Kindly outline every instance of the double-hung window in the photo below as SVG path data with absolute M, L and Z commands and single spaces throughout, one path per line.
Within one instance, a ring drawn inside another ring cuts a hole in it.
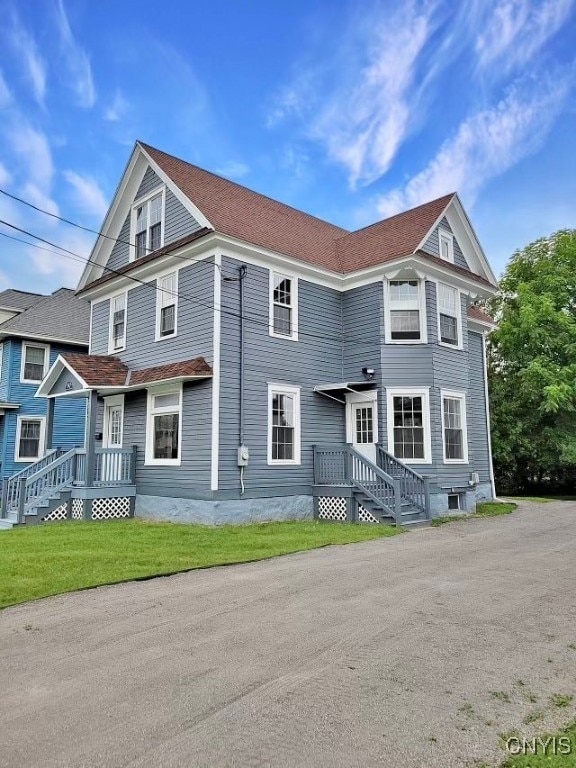
M 458 290 L 449 286 L 439 283 L 438 286 L 438 319 L 439 337 L 440 343 L 455 347 L 461 346 L 460 336 L 461 316 L 460 294 Z
M 109 349 L 109 354 L 125 349 L 126 343 L 126 315 L 127 293 L 125 292 L 111 298 L 110 303 L 110 320 Z
M 135 239 L 135 258 L 137 259 L 160 248 L 163 242 L 163 222 L 164 200 L 164 192 L 160 191 L 146 200 L 136 204 L 133 212 Z
M 388 450 L 397 458 L 410 463 L 429 463 L 431 459 L 429 389 L 407 389 L 387 388 L 387 397 Z
M 268 464 L 291 465 L 300 464 L 300 388 L 271 384 L 268 388 Z
M 41 382 L 47 372 L 49 359 L 49 345 L 28 343 L 24 342 L 22 345 L 21 382 L 37 384 Z
M 31 462 L 43 457 L 45 442 L 45 417 L 38 417 L 18 416 L 16 442 L 15 461 L 20 462 Z
M 297 278 L 276 272 L 270 272 L 270 295 L 269 299 L 270 309 L 270 335 L 294 340 L 298 339 L 298 285 Z
M 169 388 L 165 387 L 157 390 L 149 390 L 148 397 L 147 431 L 146 450 L 146 463 L 162 465 L 169 464 L 180 464 L 181 460 L 182 425 L 182 386 Z
M 468 463 L 468 453 L 466 419 L 466 401 L 465 394 L 457 392 L 441 391 L 442 405 L 444 463 Z
M 442 259 L 450 262 L 454 262 L 454 257 L 453 234 L 447 231 L 448 230 L 439 229 L 439 254 Z
M 157 283 L 157 306 L 156 329 L 156 339 L 158 340 L 176 335 L 177 320 L 178 278 L 178 274 L 176 271 L 158 278 Z
M 423 283 L 418 280 L 390 280 L 388 284 L 387 304 L 388 308 L 387 319 L 387 341 L 397 343 L 418 343 L 426 341 L 425 324 L 425 315 L 423 298 Z

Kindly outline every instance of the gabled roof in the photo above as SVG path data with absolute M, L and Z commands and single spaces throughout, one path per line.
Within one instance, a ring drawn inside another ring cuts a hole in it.
M 0 337 L 17 336 L 44 340 L 48 342 L 54 340 L 88 346 L 89 340 L 90 306 L 87 301 L 76 296 L 75 291 L 66 288 L 62 288 L 47 296 L 41 296 L 30 307 L 19 314 L 0 324 Z
M 386 262 L 399 257 L 414 253 L 420 246 L 427 234 L 455 196 L 455 192 L 355 231 L 337 240 L 336 247 L 344 272 L 354 271 Z
M 489 325 L 493 327 L 497 327 L 497 324 L 495 320 L 481 308 L 473 305 L 469 305 L 467 309 L 467 313 L 469 318 L 477 321 L 483 324 Z
M 8 289 L 0 292 L 0 309 L 6 309 L 18 311 L 22 311 L 27 309 L 44 297 L 42 294 L 34 293 L 12 289 Z

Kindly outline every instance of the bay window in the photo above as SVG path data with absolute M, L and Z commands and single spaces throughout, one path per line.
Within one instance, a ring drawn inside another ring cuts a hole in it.
M 438 302 L 438 321 L 439 339 L 440 343 L 455 347 L 461 347 L 461 311 L 460 294 L 458 290 L 449 286 L 439 283 L 437 300 Z
M 387 284 L 386 342 L 391 343 L 426 343 L 424 284 L 419 280 L 390 280 Z

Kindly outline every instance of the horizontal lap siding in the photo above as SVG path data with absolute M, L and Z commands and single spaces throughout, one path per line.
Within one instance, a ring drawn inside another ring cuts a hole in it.
M 439 237 L 438 228 L 437 226 L 422 247 L 422 250 L 434 256 L 439 256 Z M 455 236 L 453 241 L 454 257 L 454 263 L 457 265 L 466 269 L 470 269 L 468 263 L 467 263 L 456 237 Z M 452 233 L 452 230 L 445 216 L 440 223 L 439 227 Z
M 250 451 L 250 460 L 244 474 L 246 493 L 289 494 L 291 488 L 312 485 L 312 447 L 314 443 L 343 442 L 345 438 L 343 407 L 333 401 L 313 393 L 313 386 L 322 383 L 340 381 L 342 376 L 341 325 L 341 300 L 339 292 L 299 280 L 299 342 L 269 336 L 269 271 L 249 264 L 244 282 L 245 302 L 245 374 L 245 442 Z M 239 365 L 240 361 L 239 298 L 239 282 L 222 283 L 221 375 L 220 418 L 220 460 L 219 489 L 224 490 L 238 490 L 240 485 L 237 463 L 237 447 L 239 443 Z M 301 387 L 301 414 L 302 446 L 300 466 L 267 466 L 268 388 L 269 382 Z M 225 257 L 223 261 L 223 274 L 236 275 L 239 262 Z
M 94 355 L 104 355 L 108 354 L 109 327 L 110 301 L 105 300 L 92 305 L 92 318 L 90 348 L 90 353 Z
M 211 444 L 211 396 L 212 386 L 210 380 L 183 386 L 182 434 L 182 460 L 180 466 L 145 466 L 146 434 L 147 392 L 129 393 L 125 399 L 123 443 L 125 447 L 136 445 L 138 450 L 136 480 L 139 494 L 182 497 L 199 493 L 209 493 L 210 486 Z
M 131 289 L 128 293 L 127 328 L 126 349 L 118 355 L 130 368 L 138 369 L 180 361 L 202 356 L 211 364 L 213 357 L 213 307 L 214 263 L 211 258 L 179 269 L 177 324 L 177 333 L 175 337 L 155 341 L 156 313 L 156 302 L 159 295 L 155 280 Z
M 165 199 L 164 239 L 163 244 L 167 245 L 181 238 L 198 230 L 202 227 L 176 197 L 171 190 L 167 188 Z M 130 256 L 131 213 L 129 213 L 124 222 L 117 242 L 113 246 L 107 266 L 112 269 L 118 269 L 128 264 Z M 163 182 L 149 166 L 144 176 L 133 202 L 163 187 Z
M 8 399 L 10 366 L 11 350 L 12 341 L 9 339 L 1 343 L 0 356 L 0 363 L 1 367 L 0 372 L 0 401 L 7 401 Z
M 490 467 L 485 390 L 484 371 L 485 363 L 482 336 L 473 332 L 469 332 L 469 394 L 468 413 L 469 423 L 468 430 L 472 469 L 480 473 L 480 482 L 490 482 Z

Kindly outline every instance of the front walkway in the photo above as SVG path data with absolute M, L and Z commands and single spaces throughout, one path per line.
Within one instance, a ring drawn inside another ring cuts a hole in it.
M 0 717 L 0 766 L 52 767 L 61 766 L 217 767 L 222 766 L 452 768 L 499 756 L 498 734 L 516 728 L 542 730 L 573 717 L 574 708 L 556 709 L 548 702 L 551 694 L 576 694 L 576 625 L 576 503 L 564 502 L 541 505 L 525 504 L 513 515 L 465 521 L 364 544 L 330 548 L 247 565 L 214 569 L 52 598 L 0 612 Z M 540 708 L 545 715 L 530 727 L 522 720 Z

